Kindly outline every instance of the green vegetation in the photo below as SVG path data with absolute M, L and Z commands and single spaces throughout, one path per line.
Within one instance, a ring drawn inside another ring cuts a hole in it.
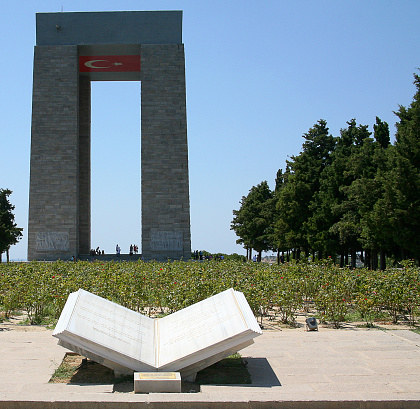
M 22 228 L 18 228 L 15 222 L 13 211 L 15 207 L 9 202 L 8 198 L 12 193 L 12 191 L 5 189 L 0 189 L 0 262 L 2 261 L 1 258 L 2 253 L 6 251 L 7 257 L 7 261 L 9 261 L 9 249 L 11 245 L 15 244 L 19 241 L 22 236 Z
M 414 325 L 418 319 L 420 302 L 420 269 L 415 267 L 412 262 L 405 262 L 401 268 L 389 268 L 385 271 L 361 269 L 340 268 L 331 261 L 325 261 L 317 264 L 292 262 L 279 265 L 261 263 L 222 261 L 190 262 L 73 262 L 58 261 L 50 263 L 40 262 L 0 264 L 0 306 L 3 316 L 8 317 L 18 310 L 28 312 L 29 322 L 34 324 L 45 323 L 52 324 L 53 319 L 58 319 L 69 294 L 81 288 L 141 313 L 177 311 L 229 288 L 243 292 L 256 316 L 267 314 L 284 323 L 294 324 L 298 310 L 315 312 L 321 320 L 336 325 L 346 320 L 347 315 L 356 313 L 369 325 L 379 318 L 395 322 L 407 320 Z
M 69 363 L 64 359 L 57 369 L 56 369 L 49 382 L 52 383 L 59 383 L 63 381 L 66 381 L 72 377 L 79 367 L 75 366 L 74 366 Z
M 339 261 L 341 267 L 350 263 L 352 268 L 356 268 L 356 253 L 361 254 L 361 260 L 367 268 L 386 270 L 386 256 L 395 260 L 414 259 L 419 266 L 420 254 L 417 235 L 420 230 L 420 76 L 415 74 L 414 79 L 416 90 L 412 103 L 408 108 L 401 106 L 395 114 L 398 118 L 395 143 L 391 144 L 388 124 L 377 117 L 372 138 L 367 125 L 357 125 L 356 119 L 351 119 L 337 137 L 330 135 L 326 120 L 321 119 L 305 134 L 301 152 L 287 160 L 285 173 L 281 168 L 277 173 L 275 191 L 270 191 L 266 181 L 251 188 L 247 196 L 242 197 L 239 210 L 234 210 L 231 227 L 238 237 L 237 243 L 245 246 L 250 260 L 252 248 L 258 252 L 270 250 L 285 253 L 287 260 L 312 257 L 320 260 L 329 256 Z

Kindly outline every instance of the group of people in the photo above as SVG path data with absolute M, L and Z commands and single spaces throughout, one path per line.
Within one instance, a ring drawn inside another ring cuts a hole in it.
M 130 255 L 137 254 L 138 254 L 138 246 L 135 244 L 131 244 L 130 246 L 129 253 Z M 119 257 L 121 254 L 121 248 L 117 243 L 116 248 L 116 255 Z
M 131 255 L 136 254 L 138 254 L 138 246 L 134 244 L 135 245 L 130 245 L 130 250 L 129 254 Z
M 211 260 L 213 259 L 213 255 L 211 254 L 204 255 L 202 251 L 195 250 L 192 254 L 192 259 L 195 260 Z M 214 256 L 214 259 L 219 260 L 224 260 L 224 256 L 222 255 L 218 255 L 218 254 Z
M 204 252 L 200 251 L 200 252 L 197 250 L 193 252 L 193 259 L 198 260 L 203 260 L 203 253 Z
M 91 249 L 90 251 L 90 255 L 93 256 L 103 255 L 105 254 L 104 250 L 100 250 L 99 246 L 95 249 Z
M 283 265 L 285 262 L 285 258 L 283 253 L 279 258 L 279 260 Z M 254 261 L 252 262 L 259 262 L 261 261 L 257 255 L 254 255 L 252 260 Z

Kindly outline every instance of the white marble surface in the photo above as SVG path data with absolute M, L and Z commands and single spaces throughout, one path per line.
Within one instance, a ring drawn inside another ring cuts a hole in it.
M 200 360 L 219 352 L 224 348 L 223 344 L 229 344 L 232 338 L 238 337 L 250 339 L 261 333 L 260 327 L 251 329 L 245 318 L 246 308 L 242 311 L 238 298 L 239 292 L 230 289 L 163 318 L 158 321 L 159 333 L 159 355 L 158 368 L 182 359 L 201 351 Z M 242 343 L 243 339 L 237 344 Z
M 84 350 L 124 366 L 128 366 L 134 370 L 143 370 L 148 369 L 141 365 L 133 367 L 137 361 L 144 363 L 151 367 L 155 367 L 155 351 L 154 332 L 155 320 L 88 292 L 81 289 L 70 295 L 54 331 L 53 335 L 66 343 L 66 347 L 78 353 Z M 88 357 L 96 361 L 99 359 Z
M 180 371 L 183 375 L 188 376 L 209 365 L 252 343 L 252 339 L 262 333 L 252 312 L 242 293 L 230 289 L 163 318 L 154 320 L 81 289 L 69 296 L 53 334 L 63 346 L 113 369 L 125 373 L 136 371 Z

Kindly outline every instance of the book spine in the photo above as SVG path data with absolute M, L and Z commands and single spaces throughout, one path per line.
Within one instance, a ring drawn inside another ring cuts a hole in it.
M 154 322 L 154 333 L 153 340 L 154 350 L 154 354 L 155 368 L 159 368 L 160 364 L 160 343 L 159 324 L 159 319 L 155 319 Z
M 262 334 L 261 328 L 260 327 L 247 301 L 243 293 L 234 290 L 235 295 L 235 299 L 239 305 L 239 309 L 243 318 L 246 323 L 246 327 L 257 333 Z
M 68 327 L 74 312 L 75 306 L 78 300 L 81 293 L 80 288 L 78 291 L 74 292 L 69 295 L 65 305 L 61 314 L 54 330 L 53 335 L 54 336 L 63 332 Z

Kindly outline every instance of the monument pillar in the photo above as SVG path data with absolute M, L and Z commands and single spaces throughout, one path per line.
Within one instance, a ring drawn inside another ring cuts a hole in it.
M 79 80 L 79 249 L 78 253 L 83 254 L 89 254 L 91 247 L 91 83 L 89 78 L 81 76 Z
M 170 45 L 141 45 L 141 126 L 142 220 L 142 253 L 146 259 L 166 260 L 168 258 L 182 258 L 187 261 L 191 256 L 188 163 L 186 108 L 185 63 L 183 43 Z
M 79 70 L 77 45 L 53 45 L 51 46 L 36 46 L 34 53 L 34 65 L 31 150 L 28 241 L 28 260 L 37 259 L 53 260 L 61 258 L 69 259 L 72 254 L 77 255 L 79 246 L 79 111 L 78 107 L 79 95 Z

